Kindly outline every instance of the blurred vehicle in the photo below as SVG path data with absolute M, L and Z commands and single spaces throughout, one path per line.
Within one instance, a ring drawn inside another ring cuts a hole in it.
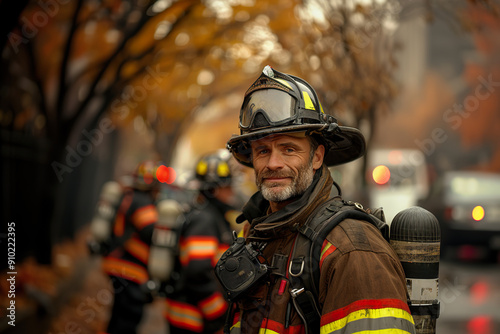
M 451 171 L 443 174 L 433 185 L 428 197 L 417 204 L 433 213 L 439 219 L 441 230 L 441 244 L 442 254 L 451 246 L 473 245 L 486 247 L 488 251 L 496 251 L 500 249 L 500 174 L 466 171 Z
M 412 149 L 373 149 L 368 153 L 367 170 L 369 205 L 372 208 L 382 207 L 385 214 L 388 225 L 397 213 L 412 206 L 417 205 L 418 200 L 426 197 L 429 189 L 429 184 L 426 160 L 424 155 L 421 151 Z

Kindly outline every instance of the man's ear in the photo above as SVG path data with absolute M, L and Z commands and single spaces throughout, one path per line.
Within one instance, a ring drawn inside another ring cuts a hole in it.
M 320 169 L 323 164 L 323 161 L 325 153 L 325 149 L 324 145 L 319 145 L 314 153 L 312 161 L 312 165 L 314 170 Z

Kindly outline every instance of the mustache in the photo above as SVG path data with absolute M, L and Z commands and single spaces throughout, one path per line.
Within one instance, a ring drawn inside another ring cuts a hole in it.
M 293 173 L 288 172 L 284 171 L 264 171 L 260 173 L 259 178 L 261 180 L 265 178 L 279 178 L 294 177 Z

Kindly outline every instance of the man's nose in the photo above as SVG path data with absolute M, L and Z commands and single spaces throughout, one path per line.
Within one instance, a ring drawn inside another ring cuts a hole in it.
M 270 154 L 267 166 L 268 169 L 273 170 L 279 169 L 284 167 L 284 160 L 282 154 L 277 150 L 272 150 L 271 154 Z

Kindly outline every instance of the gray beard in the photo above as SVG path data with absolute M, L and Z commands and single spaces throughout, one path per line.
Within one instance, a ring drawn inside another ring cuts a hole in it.
M 268 171 L 256 176 L 257 184 L 258 188 L 265 199 L 272 202 L 282 202 L 303 194 L 307 188 L 311 185 L 314 175 L 314 171 L 312 168 L 312 160 L 309 163 L 302 166 L 298 169 L 298 175 L 292 178 L 292 182 L 279 192 L 274 191 L 273 188 L 279 186 L 279 184 L 267 183 L 263 184 L 262 179 L 268 177 L 281 177 L 294 176 L 284 172 L 283 171 L 275 172 Z

